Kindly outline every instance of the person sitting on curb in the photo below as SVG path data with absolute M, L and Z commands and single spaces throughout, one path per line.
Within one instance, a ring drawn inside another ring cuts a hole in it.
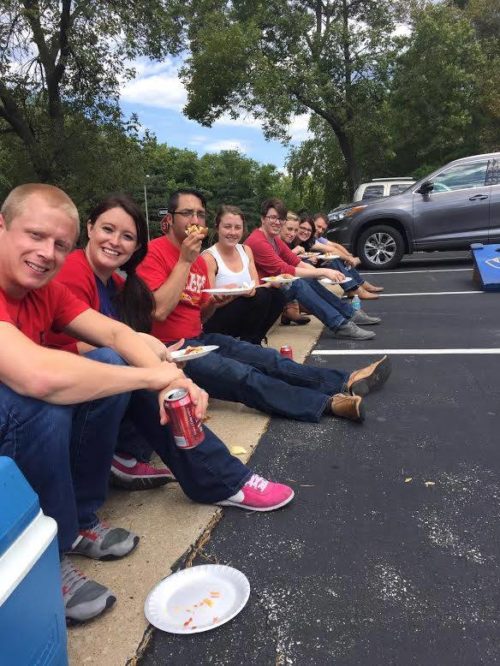
M 313 224 L 314 234 L 310 237 L 312 241 L 310 248 L 323 253 L 327 252 L 339 255 L 339 259 L 332 262 L 331 267 L 342 265 L 339 269 L 348 277 L 352 278 L 352 286 L 346 283 L 345 287 L 346 291 L 352 291 L 357 284 L 358 288 L 356 292 L 362 299 L 367 299 L 376 297 L 380 292 L 385 291 L 383 287 L 374 285 L 361 276 L 357 269 L 361 262 L 359 258 L 354 256 L 342 245 L 329 240 L 324 235 L 328 227 L 327 216 L 323 213 L 316 213 L 313 217 L 305 216 Z
M 299 216 L 294 212 L 289 210 L 285 221 L 282 226 L 280 233 L 280 237 L 295 254 L 304 254 L 305 250 L 299 245 L 292 247 L 294 241 L 297 235 L 299 220 Z M 310 322 L 310 317 L 301 314 L 299 302 L 295 300 L 287 302 L 281 317 L 281 325 L 304 325 Z M 313 265 L 315 265 L 315 261 L 312 257 L 306 260 Z
M 203 334 L 202 319 L 209 317 L 214 307 L 213 299 L 203 290 L 209 286 L 208 271 L 204 260 L 200 255 L 201 245 L 205 236 L 206 204 L 203 194 L 193 189 L 183 189 L 172 193 L 168 205 L 168 213 L 161 222 L 165 236 L 150 241 L 147 256 L 137 270 L 139 274 L 153 292 L 156 304 L 152 334 L 168 345 L 184 337 L 188 345 L 216 345 L 219 349 L 201 358 L 190 361 L 185 368 L 186 374 L 207 390 L 212 397 L 241 403 L 267 413 L 283 416 L 303 421 L 318 422 L 324 413 L 359 421 L 363 420 L 362 400 L 358 390 L 362 380 L 366 389 L 371 390 L 381 385 L 390 374 L 390 363 L 387 357 L 365 368 L 351 373 L 302 365 L 282 356 L 275 350 L 240 341 L 223 334 Z
M 254 283 L 254 287 L 245 294 L 234 297 L 228 302 L 222 303 L 205 323 L 204 328 L 207 333 L 221 333 L 260 345 L 283 309 L 286 300 L 281 290 L 268 285 L 258 286 L 259 281 L 252 254 L 248 247 L 241 245 L 241 241 L 246 229 L 245 215 L 237 206 L 221 205 L 217 211 L 214 225 L 218 240 L 202 254 L 208 268 L 210 283 L 214 288 L 235 287 L 244 288 L 246 284 Z
M 27 184 L 15 188 L 7 197 L 0 210 L 0 454 L 13 458 L 39 497 L 42 510 L 57 521 L 65 611 L 68 622 L 81 622 L 99 615 L 115 603 L 116 598 L 108 588 L 86 577 L 75 568 L 68 554 L 106 560 L 124 557 L 133 551 L 140 538 L 126 529 L 106 526 L 97 516 L 96 511 L 103 503 L 120 422 L 133 394 L 154 392 L 156 405 L 155 421 L 165 426 L 167 422 L 163 398 L 173 388 L 189 391 L 197 418 L 204 418 L 208 396 L 173 363 L 161 361 L 145 340 L 126 325 L 94 311 L 63 285 L 53 280 L 76 243 L 79 232 L 78 212 L 70 198 L 60 189 L 46 184 Z M 83 340 L 96 347 L 85 356 L 45 347 L 49 335 L 53 330 L 63 332 L 78 340 Z M 165 438 L 172 437 L 169 427 L 162 427 Z
M 261 207 L 261 226 L 253 231 L 245 242 L 253 251 L 256 266 L 261 279 L 284 274 L 300 278 L 283 285 L 287 300 L 297 300 L 307 311 L 315 316 L 332 331 L 334 337 L 344 339 L 365 340 L 375 338 L 375 333 L 360 328 L 359 326 L 378 324 L 381 320 L 377 317 L 370 317 L 362 310 L 354 311 L 350 304 L 342 300 L 323 286 L 318 280 L 325 277 L 335 283 L 339 283 L 345 279 L 341 272 L 327 268 L 316 268 L 306 263 L 289 249 L 280 237 L 281 228 L 287 216 L 286 208 L 281 200 L 275 198 L 264 201 Z

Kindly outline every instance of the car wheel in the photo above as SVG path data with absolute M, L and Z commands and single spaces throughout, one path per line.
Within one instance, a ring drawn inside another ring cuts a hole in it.
M 393 227 L 388 225 L 379 225 L 370 228 L 363 232 L 359 239 L 357 249 L 357 254 L 366 268 L 375 269 L 387 269 L 395 267 L 400 261 L 404 253 L 405 246 L 401 233 Z

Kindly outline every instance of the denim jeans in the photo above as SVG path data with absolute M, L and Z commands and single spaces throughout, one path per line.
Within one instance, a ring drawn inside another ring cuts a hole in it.
M 77 535 L 79 528 L 90 528 L 97 523 L 96 511 L 105 499 L 111 462 L 119 424 L 128 402 L 128 394 L 122 394 L 72 406 L 53 405 L 43 401 L 17 394 L 5 385 L 0 385 L 0 453 L 13 458 L 39 497 L 41 507 L 46 514 L 54 518 L 58 525 L 59 548 L 63 552 L 69 550 Z M 100 349 L 89 353 L 87 357 L 107 363 L 122 362 L 112 350 Z
M 283 287 L 287 301 L 297 300 L 311 313 L 315 316 L 332 331 L 336 330 L 343 324 L 353 316 L 354 312 L 350 304 L 342 300 L 323 286 L 319 281 L 313 278 L 300 278 L 288 284 Z
M 205 440 L 195 449 L 183 451 L 176 447 L 170 427 L 160 425 L 157 397 L 153 392 L 141 391 L 121 394 L 73 406 L 54 405 L 18 394 L 0 383 L 0 454 L 13 458 L 39 497 L 43 512 L 54 518 L 58 525 L 59 548 L 63 552 L 69 550 L 77 535 L 79 528 L 89 528 L 97 523 L 96 510 L 104 503 L 107 493 L 109 474 L 120 423 L 130 403 L 130 414 L 135 425 L 174 473 L 184 491 L 192 500 L 209 503 L 225 499 L 236 493 L 250 476 L 252 472 L 229 452 L 225 445 L 209 430 L 205 428 Z M 101 362 L 126 365 L 120 356 L 110 349 L 97 349 L 85 355 Z
M 203 388 L 214 398 L 242 403 L 263 412 L 309 422 L 318 422 L 328 406 L 329 401 L 334 394 L 344 390 L 349 374 L 342 371 L 306 366 L 283 357 L 275 350 L 236 340 L 232 337 L 219 334 L 203 334 L 198 337 L 186 340 L 186 345 L 218 345 L 219 349 L 199 359 L 188 361 L 184 371 L 196 383 Z

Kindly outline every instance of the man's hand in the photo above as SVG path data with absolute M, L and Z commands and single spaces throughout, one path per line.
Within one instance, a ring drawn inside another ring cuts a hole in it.
M 344 274 L 342 272 L 331 269 L 321 269 L 323 276 L 328 278 L 332 280 L 333 282 L 337 283 L 341 282 L 346 279 L 345 278 Z
M 180 250 L 180 258 L 189 263 L 193 263 L 197 258 L 200 254 L 202 242 L 206 235 L 202 233 L 190 233 L 184 240 L 181 245 Z
M 151 335 L 144 333 L 139 332 L 138 334 L 142 339 L 161 361 L 165 361 L 172 362 L 172 359 L 169 353 L 169 349 L 171 352 L 180 348 L 184 342 L 184 340 L 180 341 L 174 345 L 169 348 L 166 347 L 163 342 L 162 342 L 155 337 Z
M 165 425 L 168 421 L 168 416 L 165 410 L 164 404 L 167 393 L 174 388 L 185 388 L 188 392 L 195 409 L 195 416 L 201 420 L 205 417 L 208 404 L 208 393 L 199 387 L 187 377 L 183 376 L 183 377 L 175 381 L 170 385 L 159 391 L 159 399 L 160 421 L 161 425 Z

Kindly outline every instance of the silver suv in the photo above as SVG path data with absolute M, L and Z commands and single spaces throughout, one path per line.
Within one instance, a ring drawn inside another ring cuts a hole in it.
M 461 158 L 452 162 L 417 182 L 401 194 L 371 201 L 354 203 L 350 207 L 332 212 L 329 216 L 328 238 L 340 243 L 361 259 L 365 268 L 382 269 L 392 268 L 398 264 L 404 254 L 422 250 L 430 251 L 441 250 L 468 249 L 472 242 L 500 243 L 500 152 Z

